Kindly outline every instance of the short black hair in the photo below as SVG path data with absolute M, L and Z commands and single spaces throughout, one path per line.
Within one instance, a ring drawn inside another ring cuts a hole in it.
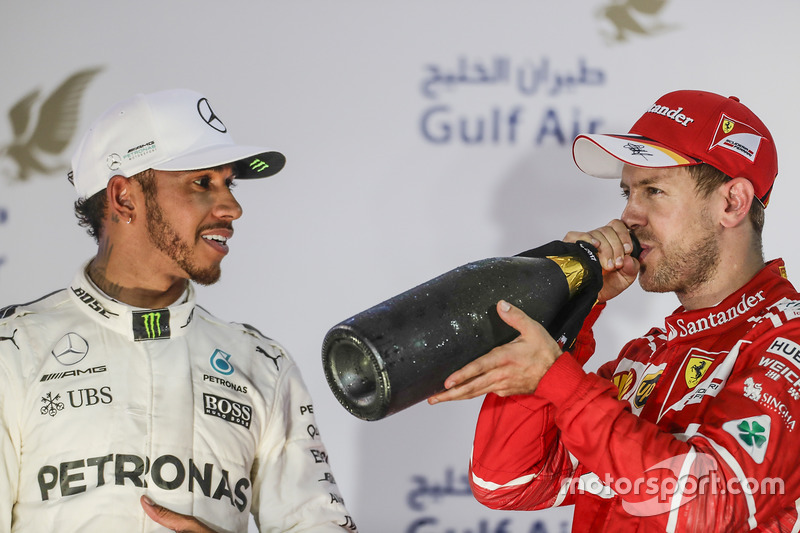
M 88 234 L 98 242 L 101 234 L 103 221 L 107 207 L 106 188 L 87 198 L 80 198 L 74 204 L 75 215 L 78 219 L 78 224 L 82 227 L 86 228 Z
M 102 235 L 103 223 L 107 209 L 106 188 L 89 197 L 78 199 L 74 204 L 74 209 L 76 217 L 80 226 L 86 228 L 88 234 L 98 243 Z M 155 175 L 152 169 L 148 169 L 135 175 L 130 178 L 139 181 L 147 192 L 154 192 L 155 185 L 154 181 Z

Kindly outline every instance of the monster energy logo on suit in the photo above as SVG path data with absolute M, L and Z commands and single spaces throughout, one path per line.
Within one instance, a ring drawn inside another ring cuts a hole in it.
M 133 312 L 133 332 L 135 341 L 162 339 L 170 338 L 170 311 L 167 309 L 156 309 L 158 310 L 136 311 Z

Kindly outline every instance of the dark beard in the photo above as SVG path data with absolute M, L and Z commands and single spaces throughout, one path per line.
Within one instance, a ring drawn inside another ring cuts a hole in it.
M 191 246 L 181 239 L 175 230 L 165 219 L 162 210 L 153 196 L 146 194 L 145 201 L 147 212 L 147 228 L 150 241 L 161 251 L 176 262 L 189 276 L 192 281 L 202 285 L 211 285 L 217 282 L 221 275 L 221 269 L 219 264 L 203 269 L 197 266 L 191 259 Z M 197 239 L 201 238 L 198 231 Z
M 712 279 L 716 275 L 720 259 L 720 254 L 718 238 L 708 218 L 704 217 L 700 222 L 703 226 L 704 230 L 694 241 L 679 248 L 661 249 L 663 256 L 660 263 L 647 280 L 644 279 L 648 270 L 646 266 L 641 266 L 640 279 L 640 284 L 645 291 L 652 292 L 674 292 L 678 294 L 689 294 Z M 639 234 L 642 240 L 651 240 L 646 231 Z

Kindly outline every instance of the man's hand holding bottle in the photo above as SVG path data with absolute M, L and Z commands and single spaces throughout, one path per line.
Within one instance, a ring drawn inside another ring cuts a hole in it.
M 501 300 L 497 306 L 498 316 L 521 334 L 512 341 L 496 348 L 466 365 L 446 378 L 444 385 L 446 390 L 427 399 L 429 404 L 474 398 L 491 392 L 501 396 L 533 393 L 545 373 L 562 353 L 557 343 L 541 324 L 532 319 L 521 310 Z M 589 242 L 598 250 L 598 258 L 603 268 L 603 286 L 598 295 L 598 302 L 603 303 L 617 296 L 634 282 L 639 272 L 639 261 L 630 254 L 638 255 L 639 245 L 622 221 L 615 219 L 607 225 L 588 232 L 569 231 L 563 240 L 572 243 L 579 241 Z

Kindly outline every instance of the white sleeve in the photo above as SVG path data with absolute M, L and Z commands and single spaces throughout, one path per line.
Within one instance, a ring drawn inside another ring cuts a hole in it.
M 23 397 L 18 380 L 19 378 L 15 370 L 22 355 L 22 351 L 18 348 L 19 338 L 12 342 L 15 332 L 6 327 L 0 325 L 0 337 L 4 338 L 0 343 L 0 401 L 0 496 L 0 533 L 5 533 L 11 531 L 12 513 L 18 491 L 19 465 L 19 453 L 20 449 L 18 408 L 14 401 Z
M 319 434 L 313 411 L 313 403 L 296 365 L 287 357 L 280 372 L 270 415 L 258 449 L 253 469 L 253 494 L 252 511 L 261 532 L 299 532 L 303 531 L 328 532 L 356 531 L 355 525 L 345 506 L 330 468 L 327 452 Z

